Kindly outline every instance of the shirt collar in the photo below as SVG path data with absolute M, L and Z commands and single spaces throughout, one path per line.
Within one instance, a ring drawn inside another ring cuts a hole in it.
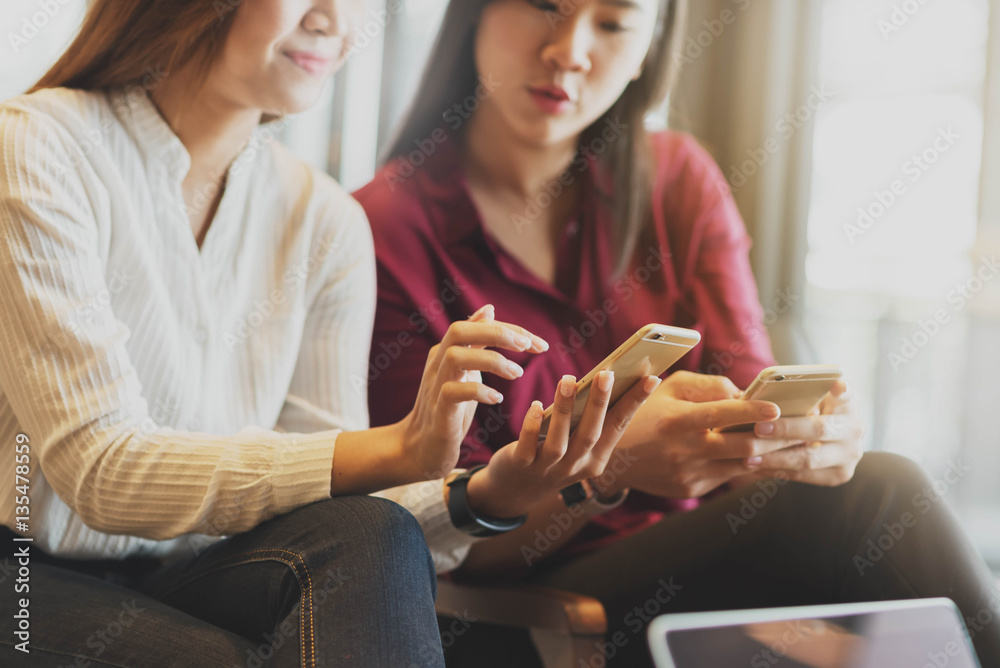
M 139 86 L 115 88 L 110 94 L 111 105 L 114 112 L 129 132 L 148 163 L 161 163 L 176 180 L 183 180 L 190 168 L 190 156 L 183 144 L 152 102 L 146 90 Z
M 150 98 L 148 93 L 141 85 L 115 88 L 108 94 L 113 111 L 130 134 L 142 153 L 147 163 L 161 163 L 173 179 L 179 182 L 183 180 L 189 172 L 191 164 L 190 154 Z M 227 175 L 227 183 L 231 183 L 233 176 L 241 170 L 233 170 L 233 166 L 242 163 L 244 158 L 258 142 L 254 141 L 261 129 L 257 125 L 248 141 L 230 164 Z

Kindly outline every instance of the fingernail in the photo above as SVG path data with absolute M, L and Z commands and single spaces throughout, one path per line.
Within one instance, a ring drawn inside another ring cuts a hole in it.
M 499 403 L 503 402 L 504 396 L 499 392 L 494 390 L 490 392 L 490 396 L 494 402 Z
M 472 319 L 478 316 L 479 315 L 483 314 L 488 307 L 488 305 L 483 305 L 485 306 L 482 306 L 469 316 L 468 315 L 468 319 Z
M 549 343 L 543 339 L 539 337 L 535 336 L 535 340 L 537 341 L 537 344 L 542 351 L 548 351 L 550 347 Z
M 576 378 L 571 375 L 564 375 L 560 382 L 560 392 L 565 397 L 572 397 L 575 391 Z
M 644 393 L 651 394 L 657 388 L 662 381 L 659 377 L 653 376 L 648 376 L 643 386 Z
M 523 350 L 527 350 L 532 346 L 532 342 L 529 337 L 524 335 L 519 334 L 515 336 L 515 341 L 519 348 Z
M 778 408 L 773 405 L 769 405 L 760 409 L 759 415 L 766 419 L 771 419 L 776 418 L 780 415 Z
M 610 370 L 603 370 L 599 375 L 598 385 L 600 390 L 605 392 L 610 391 L 614 383 L 614 372 Z
M 771 435 L 774 431 L 774 423 L 764 422 L 766 423 L 758 423 L 756 426 L 756 432 L 760 435 Z
M 755 456 L 753 457 L 747 458 L 746 463 L 747 467 L 753 467 L 760 466 L 763 461 L 763 457 L 759 456 Z
M 508 360 L 508 367 L 513 375 L 519 378 L 524 374 L 523 369 L 516 363 L 512 361 Z
M 529 415 L 534 419 L 541 419 L 543 416 L 543 411 L 542 402 L 535 400 L 537 401 L 533 401 L 529 409 Z

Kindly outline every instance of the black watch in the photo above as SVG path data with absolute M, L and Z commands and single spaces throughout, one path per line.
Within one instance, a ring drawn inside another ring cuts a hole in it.
M 479 465 L 455 477 L 451 482 L 447 483 L 450 489 L 448 507 L 450 518 L 454 526 L 467 534 L 478 537 L 489 537 L 505 533 L 521 527 L 527 521 L 528 515 L 523 515 L 518 517 L 501 519 L 482 516 L 475 513 L 468 503 L 467 488 L 468 482 L 474 473 L 484 468 L 486 465 Z
M 592 488 L 588 484 L 582 481 L 571 484 L 560 491 L 560 495 L 564 503 L 568 507 L 572 507 L 578 504 L 593 498 L 594 494 Z

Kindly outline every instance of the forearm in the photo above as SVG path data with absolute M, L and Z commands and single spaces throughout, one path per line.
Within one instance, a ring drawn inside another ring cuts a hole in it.
M 359 431 L 340 433 L 337 438 L 332 465 L 331 496 L 346 495 L 363 495 L 420 481 L 422 474 L 414 470 L 404 452 L 401 423 Z

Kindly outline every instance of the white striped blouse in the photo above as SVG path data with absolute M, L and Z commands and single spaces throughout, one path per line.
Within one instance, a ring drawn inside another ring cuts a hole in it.
M 103 93 L 51 88 L 0 104 L 0 453 L 0 519 L 12 530 L 22 520 L 38 546 L 51 554 L 76 558 L 121 558 L 131 555 L 180 556 L 296 508 L 329 497 L 336 434 L 368 427 L 366 374 L 375 301 L 374 255 L 369 227 L 361 207 L 331 178 L 295 158 L 274 139 L 273 127 L 260 126 L 229 169 L 221 202 L 200 249 L 195 242 L 180 189 L 191 163 L 188 153 L 141 87 Z M 450 525 L 439 480 L 382 493 L 405 504 L 422 524 L 439 571 L 459 565 L 473 540 Z M 28 504 L 17 503 L 15 445 L 28 440 Z

